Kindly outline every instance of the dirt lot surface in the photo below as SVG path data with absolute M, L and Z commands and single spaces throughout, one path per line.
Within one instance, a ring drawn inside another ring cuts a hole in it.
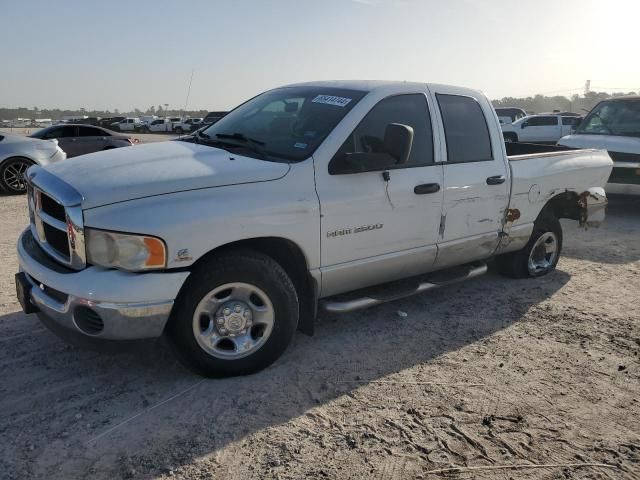
M 99 352 L 68 345 L 43 327 L 36 316 L 22 314 L 14 294 L 13 275 L 17 268 L 14 244 L 27 219 L 24 197 L 0 197 L 0 478 L 51 478 L 320 479 L 388 479 L 443 478 L 444 474 L 430 471 L 457 466 L 494 467 L 449 475 L 445 478 L 482 479 L 640 479 L 640 200 L 613 199 L 605 226 L 582 232 L 571 222 L 565 222 L 565 250 L 557 271 L 541 279 L 513 281 L 492 273 L 473 281 L 347 316 L 320 316 L 314 338 L 298 334 L 285 356 L 268 369 L 253 376 L 223 380 L 202 380 L 180 367 L 162 340 L 106 347 Z M 508 465 L 566 465 L 533 469 L 499 469 Z M 608 464 L 612 467 L 583 466 L 592 463 Z

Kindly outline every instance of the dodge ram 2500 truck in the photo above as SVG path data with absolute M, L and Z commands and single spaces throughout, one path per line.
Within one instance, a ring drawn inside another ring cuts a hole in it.
M 266 367 L 282 354 L 297 329 L 311 334 L 318 307 L 333 312 L 348 312 L 484 274 L 487 260 L 495 256 L 499 269 L 510 277 L 536 277 L 554 270 L 564 241 L 559 218 L 570 218 L 588 227 L 603 221 L 606 202 L 604 187 L 613 165 L 607 153 L 595 150 L 560 151 L 507 157 L 499 121 L 487 97 L 475 90 L 423 83 L 350 81 L 300 84 L 270 90 L 242 104 L 215 124 L 179 140 L 93 154 L 27 171 L 30 225 L 17 242 L 20 270 L 16 277 L 17 294 L 26 312 L 38 312 L 46 323 L 65 327 L 81 335 L 107 339 L 136 339 L 167 335 L 183 362 L 201 374 L 215 376 L 244 374 Z

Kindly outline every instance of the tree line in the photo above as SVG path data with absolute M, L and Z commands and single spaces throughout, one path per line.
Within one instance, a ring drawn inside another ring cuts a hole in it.
M 63 109 L 40 109 L 36 107 L 0 108 L 0 120 L 12 120 L 18 118 L 27 118 L 31 119 L 42 118 L 57 120 L 67 116 L 107 117 L 118 116 L 139 117 L 144 115 L 175 116 L 203 117 L 207 114 L 207 110 L 195 110 L 183 111 L 171 109 L 167 110 L 161 105 L 150 107 L 143 111 L 137 108 L 130 111 L 109 110 Z M 581 114 L 585 114 L 593 108 L 599 101 L 614 97 L 636 94 L 636 92 L 621 93 L 589 92 L 584 95 L 575 94 L 569 97 L 563 96 L 545 96 L 540 94 L 533 96 L 520 98 L 516 97 L 505 97 L 501 99 L 492 101 L 494 107 L 519 107 L 530 113 L 551 112 L 555 110 L 564 111 L 569 111 Z
M 505 97 L 501 99 L 492 101 L 493 107 L 518 107 L 523 109 L 529 113 L 551 112 L 555 110 L 573 112 L 584 115 L 588 112 L 598 103 L 609 98 L 636 94 L 636 92 L 620 93 L 594 92 L 592 91 L 582 95 L 575 94 L 569 97 L 563 96 L 545 96 L 540 94 L 530 97 L 523 98 L 511 97 Z

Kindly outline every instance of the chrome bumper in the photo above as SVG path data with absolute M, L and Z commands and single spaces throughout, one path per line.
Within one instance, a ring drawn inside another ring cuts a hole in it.
M 174 272 L 139 274 L 90 267 L 80 271 L 65 271 L 52 268 L 35 255 L 24 236 L 32 234 L 27 229 L 18 240 L 18 253 L 20 268 L 31 284 L 30 301 L 41 313 L 62 327 L 93 337 L 115 340 L 153 338 L 161 335 L 171 312 L 174 300 L 189 272 Z M 117 297 L 123 301 L 114 301 Z

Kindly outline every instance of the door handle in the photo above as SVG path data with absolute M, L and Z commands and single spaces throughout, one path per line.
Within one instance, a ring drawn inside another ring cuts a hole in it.
M 503 175 L 498 175 L 494 176 L 491 176 L 486 179 L 486 183 L 489 185 L 497 185 L 502 184 L 506 181 L 506 177 Z
M 437 183 L 429 183 L 425 184 L 417 185 L 414 189 L 414 193 L 417 195 L 429 194 L 438 192 L 440 189 L 440 185 Z

